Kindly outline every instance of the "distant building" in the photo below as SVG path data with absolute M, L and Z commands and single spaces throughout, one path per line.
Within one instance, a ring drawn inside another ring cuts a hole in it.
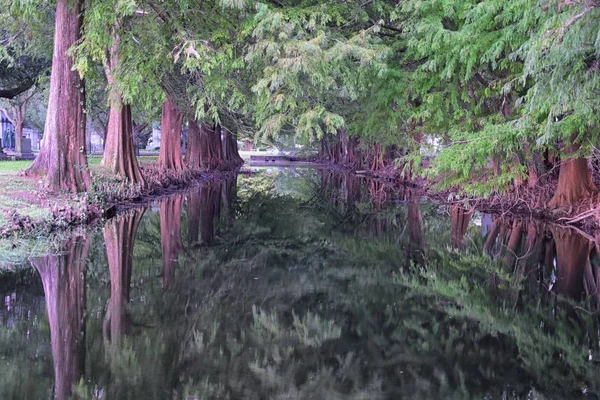
M 147 143 L 146 150 L 151 151 L 155 151 L 159 149 L 160 149 L 161 139 L 161 134 L 160 123 L 156 122 L 155 121 L 152 125 L 152 134 Z
M 0 110 L 0 138 L 2 141 L 2 147 L 13 150 L 15 147 L 15 128 L 4 113 Z M 29 139 L 31 142 L 31 150 L 35 151 L 39 151 L 40 147 L 40 140 L 41 140 L 39 131 L 25 123 L 23 129 L 23 137 Z

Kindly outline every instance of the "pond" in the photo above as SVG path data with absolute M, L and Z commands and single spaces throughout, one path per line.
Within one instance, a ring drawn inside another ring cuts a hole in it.
M 382 183 L 325 169 L 270 169 L 233 176 L 158 200 L 151 207 L 130 210 L 108 221 L 105 226 L 59 240 L 50 255 L 31 257 L 25 265 L 12 266 L 0 275 L 0 294 L 4 300 L 0 312 L 0 399 L 314 399 L 534 399 L 597 398 L 600 394 L 600 322 L 600 254 L 594 243 L 577 232 L 540 222 L 473 213 L 460 205 L 440 207 L 413 188 L 387 186 Z

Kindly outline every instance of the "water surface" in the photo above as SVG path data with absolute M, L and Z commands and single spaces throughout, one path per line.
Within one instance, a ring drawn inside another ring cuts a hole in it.
M 531 399 L 598 398 L 600 391 L 600 327 L 598 323 L 600 268 L 596 244 L 576 232 L 530 220 L 509 219 L 473 213 L 461 206 L 437 206 L 410 188 L 389 188 L 381 183 L 322 169 L 270 169 L 200 186 L 163 199 L 147 209 L 135 209 L 108 221 L 104 227 L 59 241 L 53 254 L 31 258 L 26 266 L 14 267 L 0 275 L 0 292 L 4 301 L 0 313 L 0 399 L 361 399 Z

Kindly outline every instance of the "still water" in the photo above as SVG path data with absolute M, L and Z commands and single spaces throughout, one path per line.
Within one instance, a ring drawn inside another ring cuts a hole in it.
M 597 398 L 600 394 L 600 323 L 600 259 L 595 243 L 573 231 L 532 220 L 509 219 L 467 211 L 463 206 L 438 206 L 410 188 L 390 188 L 380 183 L 326 170 L 285 170 L 239 175 L 164 198 L 146 209 L 131 210 L 107 222 L 106 226 L 57 241 L 51 255 L 31 257 L 25 265 L 13 265 L 0 275 L 0 399 L 548 399 Z

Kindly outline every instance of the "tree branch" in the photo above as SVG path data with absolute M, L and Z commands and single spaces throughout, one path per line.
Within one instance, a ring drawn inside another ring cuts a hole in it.
M 7 88 L 0 88 L 0 98 L 12 99 L 21 94 L 25 92 L 34 86 L 35 82 L 30 79 L 25 79 L 22 83 L 15 87 L 6 89 Z

